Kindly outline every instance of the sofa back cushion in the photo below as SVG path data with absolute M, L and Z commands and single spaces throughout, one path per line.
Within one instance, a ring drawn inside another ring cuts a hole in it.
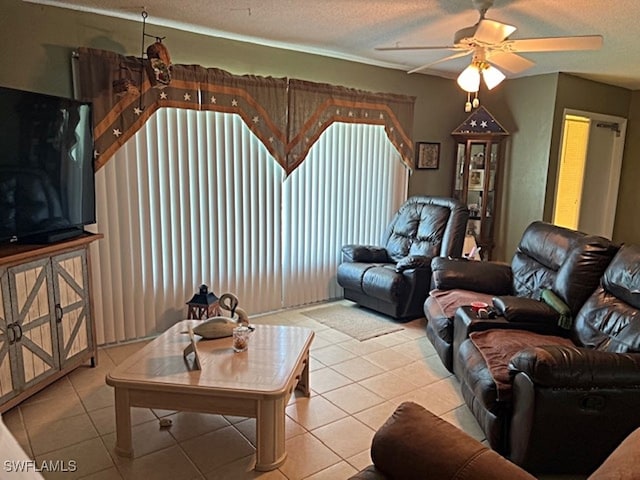
M 589 298 L 580 311 L 575 321 L 573 330 L 574 342 L 582 346 L 606 351 L 622 353 L 631 352 L 640 352 L 640 246 L 634 245 L 624 245 L 618 252 L 604 273 L 599 287 Z
M 543 289 L 551 289 L 568 305 L 572 314 L 576 315 L 586 300 L 596 288 L 602 275 L 617 249 L 610 241 L 602 237 L 594 236 L 543 222 L 533 222 L 525 231 L 512 260 L 513 290 L 516 296 L 539 299 Z
M 389 258 L 397 262 L 408 255 L 419 255 L 428 257 L 441 256 L 460 256 L 464 240 L 464 235 L 468 213 L 467 208 L 452 199 L 438 197 L 416 196 L 408 199 L 394 216 L 383 235 L 382 242 L 388 253 Z

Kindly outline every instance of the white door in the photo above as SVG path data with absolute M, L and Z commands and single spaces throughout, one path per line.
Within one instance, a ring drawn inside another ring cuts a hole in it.
M 575 115 L 583 116 L 590 121 L 589 135 L 583 172 L 569 172 L 573 175 L 582 176 L 582 188 L 578 189 L 579 198 L 569 199 L 579 206 L 579 212 L 577 226 L 569 226 L 584 232 L 611 238 L 614 224 L 626 127 L 626 119 L 600 114 L 570 110 L 565 110 L 565 117 Z M 559 198 L 566 196 L 566 192 L 559 188 L 556 194 L 556 206 L 561 205 Z M 557 184 L 560 188 L 562 182 L 559 177 Z

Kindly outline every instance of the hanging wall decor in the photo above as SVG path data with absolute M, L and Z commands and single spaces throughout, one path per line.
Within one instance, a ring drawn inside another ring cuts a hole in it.
M 141 14 L 143 23 L 142 27 L 141 44 L 141 48 L 139 60 L 139 66 L 132 66 L 130 64 L 121 63 L 119 67 L 118 77 L 112 83 L 113 93 L 118 97 L 123 97 L 129 95 L 140 95 L 139 110 L 143 110 L 141 90 L 143 90 L 144 78 L 144 71 L 147 71 L 148 76 L 151 87 L 158 88 L 164 88 L 170 84 L 171 80 L 171 62 L 169 52 L 166 46 L 161 41 L 166 37 L 160 37 L 146 33 L 146 20 L 148 16 L 147 12 L 143 10 Z M 146 37 L 154 38 L 155 42 L 148 46 L 146 50 L 147 61 L 145 63 L 145 43 Z M 139 78 L 137 83 L 134 78 L 135 76 L 131 69 L 133 67 L 137 72 L 139 69 Z
M 147 70 L 151 85 L 155 88 L 163 88 L 170 84 L 171 80 L 171 65 L 170 56 L 167 48 L 162 42 L 162 38 L 156 38 L 156 41 L 147 48 L 147 56 L 148 60 L 147 65 Z

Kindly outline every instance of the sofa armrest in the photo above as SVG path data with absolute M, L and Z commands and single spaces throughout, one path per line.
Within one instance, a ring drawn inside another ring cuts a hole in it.
M 350 244 L 342 247 L 343 261 L 348 262 L 383 263 L 390 263 L 391 261 L 385 248 L 371 245 L 362 245 Z
M 408 480 L 476 478 L 490 478 L 496 480 L 534 480 L 532 476 L 454 426 L 415 403 L 405 402 L 400 405 L 374 436 L 371 449 L 371 456 L 376 468 L 388 478 Z
M 413 269 L 429 269 L 430 271 L 432 257 L 416 255 L 410 255 L 401 259 L 396 265 L 396 272 L 401 273 L 406 270 Z
M 493 298 L 493 305 L 498 313 L 506 318 L 510 322 L 544 323 L 553 325 L 557 325 L 560 318 L 560 313 L 544 302 L 529 298 L 513 296 L 497 296 Z
M 494 262 L 471 261 L 464 259 L 454 259 L 443 257 L 434 257 L 431 263 L 433 287 L 442 290 L 461 289 L 496 295 L 509 295 L 512 291 L 512 272 L 510 266 L 506 264 Z
M 578 388 L 607 388 L 638 387 L 640 383 L 640 354 L 619 353 L 605 352 L 583 348 L 554 345 L 544 346 L 524 349 L 512 357 L 509 363 L 510 374 L 524 373 L 532 379 L 532 383 L 547 387 Z

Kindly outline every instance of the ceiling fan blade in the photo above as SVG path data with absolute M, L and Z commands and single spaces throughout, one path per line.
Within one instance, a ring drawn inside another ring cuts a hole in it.
M 478 26 L 473 38 L 479 42 L 491 45 L 499 43 L 506 39 L 510 35 L 518 29 L 514 26 L 502 23 L 494 20 L 486 19 L 482 19 L 478 24 Z
M 505 41 L 503 45 L 507 51 L 520 52 L 536 52 L 559 51 L 590 50 L 597 50 L 601 48 L 603 44 L 603 37 L 600 35 L 592 35 L 588 36 L 552 37 L 523 39 L 511 40 Z
M 456 46 L 406 46 L 404 47 L 396 46 L 394 47 L 376 47 L 375 50 L 380 51 L 392 51 L 413 50 L 460 50 L 460 48 Z
M 519 73 L 535 65 L 535 63 L 517 54 L 508 52 L 501 52 L 493 52 L 487 57 L 488 62 L 493 64 L 513 74 Z
M 418 72 L 428 68 L 436 64 L 444 62 L 450 60 L 468 55 L 472 53 L 472 49 L 467 51 L 457 53 L 430 63 L 413 69 L 407 72 L 410 74 Z

